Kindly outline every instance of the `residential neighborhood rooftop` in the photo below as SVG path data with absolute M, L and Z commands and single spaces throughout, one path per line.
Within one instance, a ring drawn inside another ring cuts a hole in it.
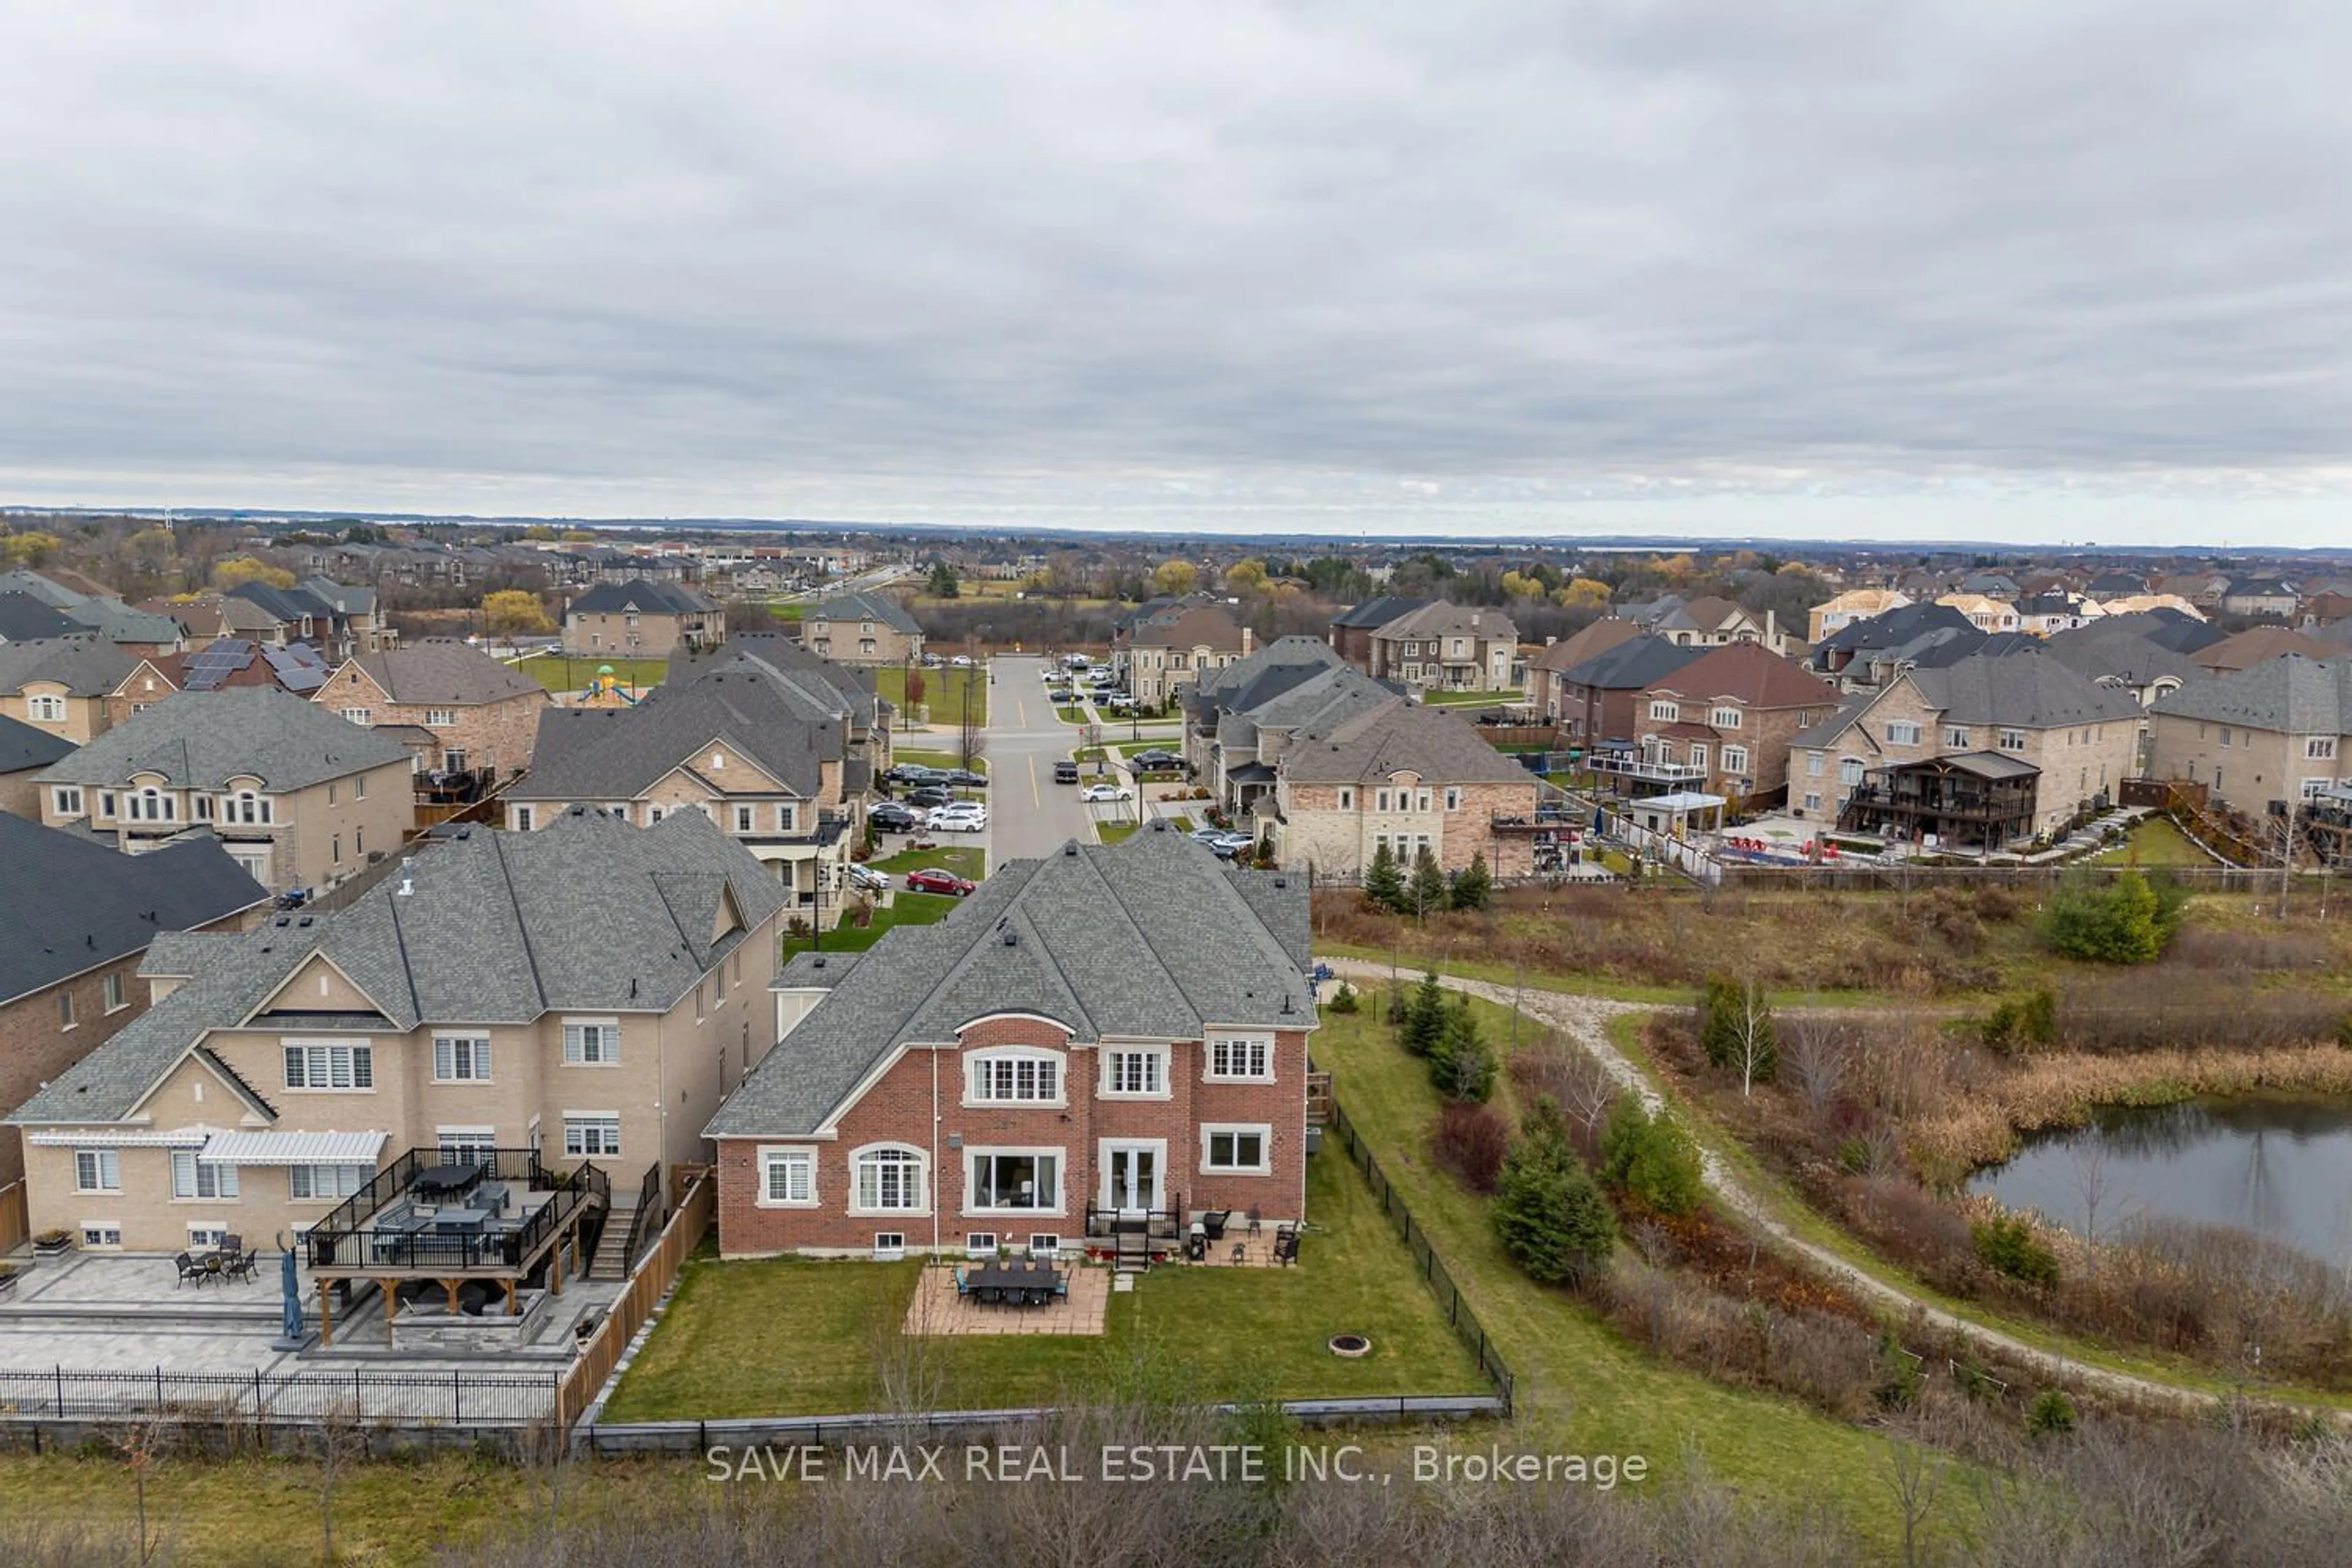
M 94 784 L 118 783 L 141 773 L 154 773 L 174 787 L 215 788 L 240 776 L 257 778 L 270 791 L 291 791 L 409 758 L 406 748 L 275 688 L 236 688 L 209 691 L 184 692 L 132 715 L 40 774 L 42 782 Z

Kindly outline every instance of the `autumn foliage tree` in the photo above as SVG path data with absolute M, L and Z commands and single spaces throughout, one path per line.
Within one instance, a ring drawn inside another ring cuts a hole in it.
M 213 569 L 212 581 L 216 587 L 226 591 L 248 583 L 258 582 L 276 588 L 292 588 L 296 581 L 293 572 L 274 566 L 250 556 L 239 556 L 219 562 Z

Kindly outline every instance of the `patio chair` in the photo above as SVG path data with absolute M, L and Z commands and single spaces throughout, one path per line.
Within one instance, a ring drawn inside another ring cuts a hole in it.
M 229 1278 L 251 1280 L 257 1276 L 257 1255 L 255 1251 L 237 1248 L 228 1254 L 224 1266 L 225 1271 Z
M 1296 1264 L 1298 1258 L 1299 1233 L 1296 1228 L 1286 1226 L 1278 1230 L 1274 1244 L 1274 1257 L 1278 1265 L 1286 1267 Z
M 1262 1210 L 1254 1205 L 1247 1212 L 1247 1234 L 1252 1237 L 1258 1237 L 1262 1232 Z
M 969 1299 L 973 1293 L 972 1289 L 968 1280 L 964 1268 L 957 1265 L 953 1269 L 953 1277 L 956 1289 L 959 1299 Z
M 1245 1262 L 1247 1248 L 1245 1241 L 1236 1240 L 1233 1245 L 1230 1262 L 1238 1267 Z
M 224 1236 L 218 1251 L 225 1257 L 238 1255 L 244 1251 L 243 1239 L 240 1234 L 230 1233 Z
M 173 1258 L 176 1273 L 174 1287 L 175 1290 L 180 1283 L 193 1279 L 199 1287 L 209 1278 L 204 1267 L 195 1261 L 188 1252 L 183 1251 Z
M 1052 1294 L 1055 1300 L 1066 1300 L 1069 1294 L 1069 1274 L 1066 1271 L 1056 1279 Z

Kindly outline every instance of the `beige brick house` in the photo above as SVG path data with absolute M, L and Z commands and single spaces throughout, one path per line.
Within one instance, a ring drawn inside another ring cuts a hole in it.
M 593 586 L 568 603 L 562 623 L 562 649 L 570 657 L 667 658 L 677 653 L 716 647 L 727 639 L 725 611 L 702 594 L 680 584 L 640 577 Z
M 832 595 L 810 606 L 798 626 L 802 646 L 813 654 L 846 665 L 871 667 L 904 665 L 922 660 L 926 634 L 900 601 L 878 592 Z
M 1444 710 L 1394 699 L 1321 735 L 1302 738 L 1290 746 L 1276 769 L 1275 849 L 1283 867 L 1345 878 L 1360 876 L 1383 843 L 1409 865 L 1425 847 L 1447 871 L 1462 869 L 1479 855 L 1497 878 L 1532 873 L 1532 838 L 1524 831 L 1497 833 L 1496 818 L 1532 822 L 1540 785 L 1533 774 L 1487 743 L 1470 722 Z
M 798 955 L 776 981 L 778 1045 L 709 1123 L 719 1151 L 719 1247 L 725 1256 L 951 1253 L 1116 1251 L 1120 1233 L 1173 1252 L 1190 1221 L 1211 1210 L 1258 1215 L 1268 1226 L 1305 1218 L 1307 1039 L 1317 1022 L 1309 969 L 1307 879 L 1230 869 L 1179 833 L 1146 830 L 1117 847 L 1067 845 L 1058 855 L 1006 865 L 940 925 L 897 928 L 866 954 Z
M 116 694 L 137 672 L 149 668 L 146 661 L 93 633 L 0 644 L 0 713 L 81 745 L 107 731 L 128 709 L 128 702 Z
M 1369 631 L 1370 660 L 1367 672 L 1375 678 L 1394 680 L 1414 689 L 1501 690 L 1520 687 L 1525 673 L 1518 660 L 1518 636 L 1515 623 L 1503 611 L 1438 602 L 1410 610 Z
M 2151 777 L 2203 784 L 2213 797 L 2242 812 L 2262 816 L 2274 801 L 2299 802 L 2352 776 L 2352 653 L 2324 660 L 2291 653 L 2220 678 L 2192 682 L 2158 700 L 2151 709 Z
M 409 752 L 394 741 L 358 730 L 321 709 L 272 687 L 180 693 L 129 719 L 39 773 L 44 821 L 54 826 L 80 826 L 134 853 L 195 828 L 212 832 L 256 880 L 275 892 L 329 889 L 397 849 L 415 821 Z
M 780 893 L 750 856 L 706 823 L 686 816 L 644 830 L 584 812 L 547 832 L 524 837 L 483 830 L 420 849 L 403 870 L 342 910 L 312 920 L 282 914 L 243 934 L 175 934 L 156 941 L 141 969 L 155 994 L 149 1011 L 56 1079 L 8 1119 L 24 1136 L 32 1225 L 70 1229 L 90 1248 L 175 1253 L 232 1232 L 257 1240 L 311 1226 L 408 1149 L 461 1158 L 489 1149 L 532 1150 L 557 1169 L 593 1161 L 614 1173 L 614 1193 L 634 1194 L 644 1168 L 706 1159 L 702 1125 L 772 1042 L 767 982 L 774 971 Z
M 404 647 L 357 657 L 341 666 L 312 699 L 320 707 L 362 727 L 404 726 L 424 731 L 430 740 L 414 750 L 422 771 L 456 773 L 482 768 L 509 775 L 530 766 L 541 711 L 551 706 L 551 695 L 536 680 L 460 639 L 430 637 Z
M 2100 796 L 2112 798 L 2124 779 L 2137 775 L 2141 711 L 2130 691 L 2101 686 L 2067 667 L 2038 643 L 2004 655 L 1975 653 L 1945 667 L 1907 669 L 1877 691 L 1851 698 L 1834 715 L 1796 737 L 1791 748 L 1789 792 L 1792 816 L 1911 837 L 1907 825 L 1874 807 L 1871 795 L 1889 790 L 1888 770 L 1941 758 L 1987 754 L 2010 760 L 1997 768 L 2006 791 L 2017 789 L 2015 763 L 2032 770 L 2026 808 L 2003 817 L 2023 837 L 2052 833 Z
M 1639 694 L 1632 707 L 1634 745 L 1652 763 L 1681 763 L 1694 771 L 1684 785 L 1753 804 L 1777 796 L 1788 783 L 1789 750 L 1797 734 L 1830 716 L 1839 706 L 1836 689 L 1758 643 L 1740 642 L 1715 647 L 1653 682 Z
M 135 973 L 142 956 L 163 933 L 191 929 L 235 929 L 258 914 L 268 895 L 209 837 L 193 835 L 150 855 L 122 856 L 85 836 L 51 829 L 18 816 L 0 817 L 0 902 L 11 939 L 0 944 L 0 1115 L 12 1110 L 144 1012 L 149 990 Z M 0 1129 L 0 1188 L 24 1175 L 20 1140 L 13 1129 Z
M 0 812 L 38 823 L 41 818 L 41 789 L 36 781 L 40 773 L 75 750 L 73 742 L 56 733 L 37 729 L 0 714 Z
M 1237 623 L 1222 606 L 1198 604 L 1171 616 L 1139 621 L 1129 631 L 1125 650 L 1129 692 L 1146 710 L 1157 710 L 1180 699 L 1195 683 L 1247 658 L 1256 647 L 1253 630 Z

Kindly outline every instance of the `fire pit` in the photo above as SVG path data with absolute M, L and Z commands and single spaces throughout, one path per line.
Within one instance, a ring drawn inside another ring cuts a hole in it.
M 1352 1333 L 1344 1333 L 1333 1336 L 1328 1341 L 1328 1347 L 1332 1353 L 1345 1359 L 1360 1359 L 1368 1355 L 1372 1347 L 1372 1342 L 1367 1336 Z

